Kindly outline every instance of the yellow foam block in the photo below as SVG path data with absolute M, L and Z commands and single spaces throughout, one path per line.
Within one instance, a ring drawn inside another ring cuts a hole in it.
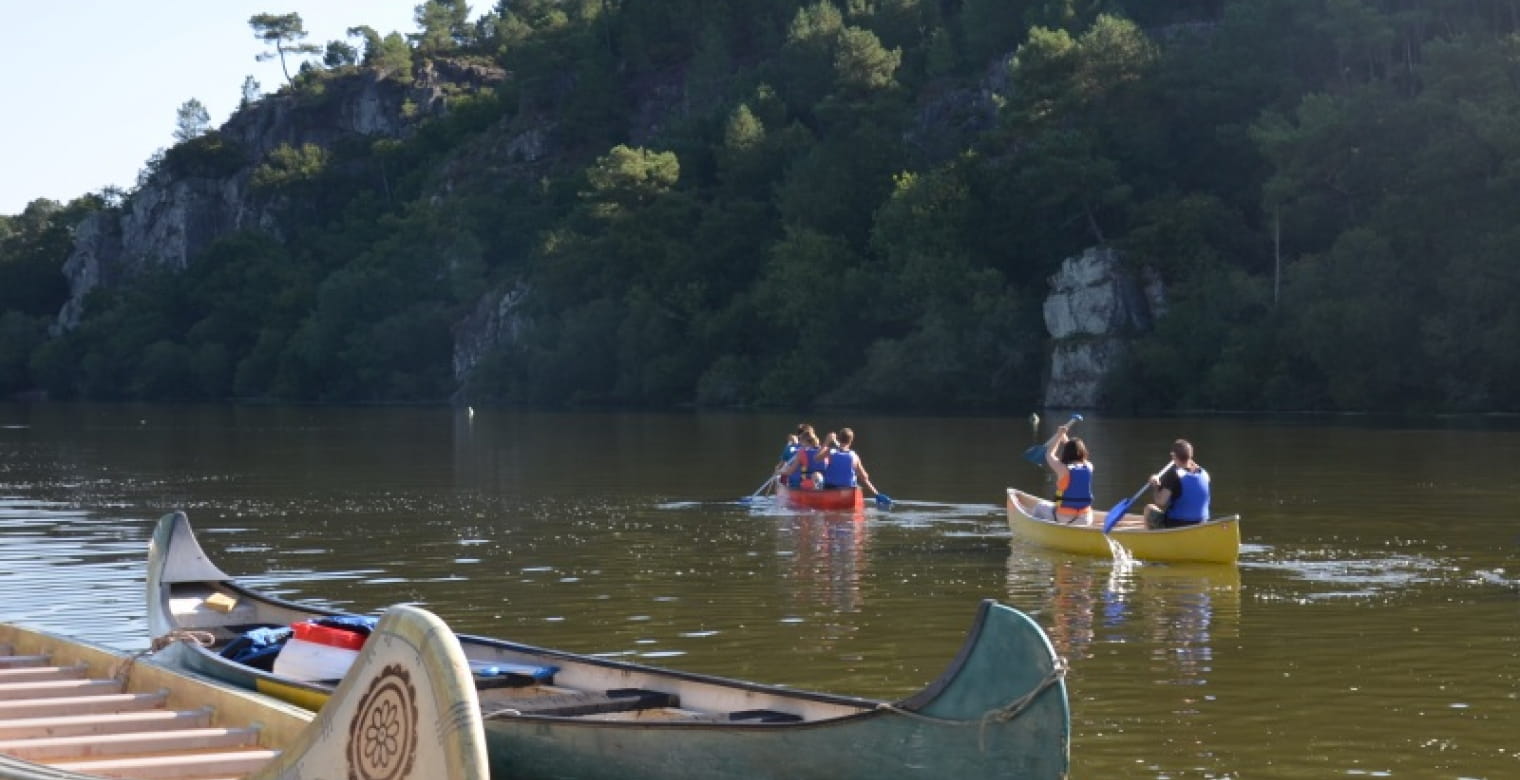
M 205 605 L 210 608 L 225 613 L 229 613 L 237 604 L 237 599 L 222 593 L 216 593 L 205 599 Z

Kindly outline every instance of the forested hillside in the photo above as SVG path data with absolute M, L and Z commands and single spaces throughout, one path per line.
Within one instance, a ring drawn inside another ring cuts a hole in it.
M 1520 259 L 1520 5 L 1511 0 L 507 0 L 473 16 L 461 0 L 427 0 L 406 37 L 357 28 L 352 42 L 332 42 L 277 94 L 254 98 L 242 113 L 280 99 L 304 111 L 334 100 L 345 80 L 381 78 L 400 85 L 455 70 L 501 75 L 451 92 L 444 112 L 416 114 L 407 133 L 252 151 L 215 129 L 195 133 L 150 163 L 141 184 L 249 171 L 250 205 L 270 218 L 219 236 L 181 268 L 170 262 L 96 288 L 73 327 L 48 329 L 69 294 L 61 273 L 77 227 L 97 214 L 126 209 L 141 192 L 89 194 L 66 206 L 41 200 L 0 223 L 0 396 L 42 389 L 52 398 L 514 403 L 540 405 L 860 406 L 891 410 L 1027 409 L 1038 402 L 1048 352 L 1040 305 L 1060 260 L 1099 244 L 1165 278 L 1168 310 L 1110 377 L 1107 400 L 1113 411 L 1242 410 L 1520 411 Z M 458 344 L 483 309 L 497 313 L 500 333 L 461 365 Z

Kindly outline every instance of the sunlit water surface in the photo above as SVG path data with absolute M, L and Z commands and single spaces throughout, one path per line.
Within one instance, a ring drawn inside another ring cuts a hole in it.
M 289 598 L 368 613 L 394 602 L 423 603 L 463 631 L 763 682 L 884 698 L 902 697 L 933 680 L 957 651 L 979 599 L 997 598 L 1034 615 L 1070 665 L 1073 777 L 1520 777 L 1520 564 L 1513 561 L 1520 542 L 1520 434 L 1509 420 L 1392 425 L 1372 421 L 1195 419 L 1085 421 L 1078 429 L 1095 451 L 1100 506 L 1131 494 L 1162 461 L 1172 437 L 1189 436 L 1216 479 L 1216 511 L 1242 514 L 1245 544 L 1239 566 L 1169 566 L 1050 554 L 1010 538 L 1001 501 L 1005 486 L 1046 492 L 1045 474 L 1018 456 L 1035 439 L 1026 419 L 816 417 L 819 426 L 854 426 L 867 468 L 895 505 L 854 515 L 788 511 L 749 496 L 766 476 L 792 419 L 765 415 L 560 414 L 440 410 L 0 405 L 0 618 L 69 633 L 130 651 L 147 647 L 142 572 L 153 520 L 169 510 L 185 509 L 212 559 L 247 583 Z

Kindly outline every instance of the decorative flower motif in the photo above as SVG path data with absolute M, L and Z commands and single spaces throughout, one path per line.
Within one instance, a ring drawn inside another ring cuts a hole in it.
M 399 753 L 402 724 L 400 718 L 400 709 L 396 702 L 388 700 L 381 703 L 369 713 L 364 728 L 364 751 L 366 763 L 375 768 L 382 769 L 389 767 Z
M 348 763 L 348 780 L 402 780 L 410 774 L 416 757 L 418 717 L 416 694 L 409 671 L 399 663 L 386 666 L 377 677 L 371 680 L 349 725 L 349 739 L 346 751 Z

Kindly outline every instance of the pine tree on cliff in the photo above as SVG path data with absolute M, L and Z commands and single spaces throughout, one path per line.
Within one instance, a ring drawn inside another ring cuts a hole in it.
M 295 54 L 317 54 L 322 52 L 322 48 L 314 43 L 297 43 L 308 35 L 299 13 L 292 13 L 280 15 L 263 13 L 252 16 L 248 21 L 251 27 L 260 39 L 274 46 L 275 54 L 265 52 L 256 56 L 256 61 L 265 61 L 276 56 L 280 59 L 282 70 L 289 83 L 293 83 L 288 71 L 285 58 L 286 51 Z

